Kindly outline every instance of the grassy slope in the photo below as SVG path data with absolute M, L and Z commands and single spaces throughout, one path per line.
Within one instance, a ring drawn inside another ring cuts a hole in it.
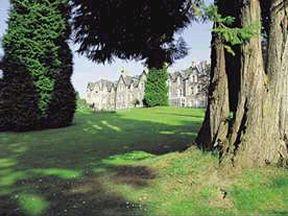
M 244 215 L 288 215 L 288 175 L 287 170 L 271 167 L 263 169 L 245 170 L 239 170 L 231 174 L 219 169 L 216 158 L 209 154 L 203 153 L 197 149 L 193 148 L 186 152 L 180 153 L 173 153 L 147 159 L 140 161 L 126 160 L 121 160 L 125 155 L 119 155 L 118 158 L 112 158 L 106 163 L 111 163 L 117 166 L 124 166 L 128 164 L 136 170 L 137 167 L 145 168 L 146 172 L 136 172 L 131 168 L 130 176 L 134 181 L 125 176 L 120 185 L 119 181 L 115 181 L 115 175 L 119 178 L 118 173 L 102 176 L 103 181 L 107 183 L 107 188 L 113 188 L 119 193 L 123 195 L 138 208 L 145 211 L 147 215 Z M 135 152 L 134 158 L 144 153 Z M 147 179 L 143 182 L 142 178 Z
M 207 214 L 212 215 L 250 214 L 254 215 L 263 214 L 288 215 L 288 177 L 287 170 L 273 168 L 242 171 L 230 174 L 219 170 L 216 157 L 193 148 L 185 152 L 174 152 L 187 148 L 199 128 L 203 115 L 203 110 L 165 108 L 155 108 L 153 109 L 137 109 L 116 113 L 92 114 L 88 112 L 82 112 L 77 114 L 74 126 L 67 128 L 18 134 L 10 133 L 0 133 L 0 214 L 55 215 L 187 215 Z M 223 199 L 224 192 L 228 195 Z

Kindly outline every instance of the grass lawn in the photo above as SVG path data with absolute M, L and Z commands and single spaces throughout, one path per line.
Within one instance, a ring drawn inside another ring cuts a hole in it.
M 185 151 L 191 144 L 200 126 L 205 112 L 199 109 L 179 109 L 167 108 L 136 109 L 114 113 L 102 113 L 78 112 L 73 126 L 66 128 L 25 133 L 0 133 L 0 215 L 100 215 L 164 215 L 288 215 L 288 170 L 272 167 L 228 173 L 218 168 L 217 157 L 210 154 L 204 153 L 193 147 Z

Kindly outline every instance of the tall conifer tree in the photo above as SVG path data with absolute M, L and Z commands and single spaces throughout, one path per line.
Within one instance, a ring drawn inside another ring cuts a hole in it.
M 75 108 L 75 93 L 70 80 L 72 73 L 72 54 L 67 43 L 70 35 L 70 29 L 68 21 L 70 13 L 69 5 L 67 0 L 12 0 L 7 32 L 3 39 L 4 56 L 3 60 L 4 78 L 5 83 L 0 95 L 0 130 L 26 130 L 65 126 L 71 124 Z
M 162 68 L 164 69 L 150 69 L 150 70 L 147 76 L 147 81 L 145 87 L 144 102 L 148 107 L 161 106 L 168 106 L 168 92 L 169 90 L 167 82 L 168 78 L 168 74 L 166 66 Z
M 191 6 L 196 6 L 202 2 L 201 0 L 155 0 L 151 1 L 143 0 L 113 0 L 109 1 L 105 0 L 72 0 L 75 7 L 74 25 L 76 34 L 75 41 L 80 44 L 79 52 L 85 55 L 93 61 L 102 63 L 114 61 L 112 58 L 144 60 L 146 65 L 150 70 L 148 78 L 149 91 L 146 91 L 146 103 L 150 106 L 154 106 L 154 104 L 166 104 L 169 102 L 164 101 L 168 93 L 167 86 L 162 88 L 160 92 L 157 86 L 161 81 L 161 86 L 167 85 L 167 79 L 162 79 L 166 76 L 161 76 L 157 79 L 158 74 L 162 74 L 165 70 L 165 63 L 171 64 L 174 61 L 183 57 L 187 54 L 186 44 L 182 39 L 176 40 L 175 35 L 176 32 L 186 27 L 195 16 L 195 12 L 189 13 Z M 154 102 L 150 103 L 152 97 Z M 159 99 L 157 103 L 154 100 Z

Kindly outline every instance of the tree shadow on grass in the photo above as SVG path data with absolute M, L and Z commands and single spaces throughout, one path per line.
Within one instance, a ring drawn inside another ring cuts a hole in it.
M 145 214 L 145 209 L 139 205 L 128 200 L 121 194 L 116 193 L 114 189 L 107 187 L 100 175 L 110 175 L 114 184 L 123 185 L 129 185 L 135 187 L 148 187 L 151 179 L 155 178 L 158 173 L 148 168 L 119 164 L 107 165 L 102 161 L 114 155 L 122 155 L 129 152 L 140 151 L 155 155 L 159 155 L 175 151 L 182 151 L 191 145 L 192 141 L 196 134 L 201 122 L 186 117 L 172 124 L 163 122 L 163 119 L 144 119 L 140 120 L 130 119 L 118 113 L 108 113 L 104 114 L 87 115 L 83 114 L 76 116 L 75 124 L 71 127 L 54 130 L 40 131 L 19 134 L 13 133 L 6 133 L 0 134 L 0 164 L 0 215 L 112 215 L 138 215 Z M 95 172 L 95 168 L 102 172 Z
M 15 190 L 12 196 L 0 196 L 0 215 L 47 215 L 51 216 L 60 215 L 97 215 L 101 216 L 128 215 L 142 215 L 140 206 L 136 203 L 132 203 L 127 200 L 120 194 L 114 193 L 104 188 L 102 183 L 98 181 L 96 176 L 84 176 L 78 179 L 74 179 L 66 180 L 55 177 L 45 177 L 31 178 L 18 181 L 14 186 Z
M 117 184 L 123 184 L 130 185 L 134 187 L 143 187 L 148 186 L 149 180 L 156 178 L 156 172 L 144 166 L 135 166 L 121 165 L 123 166 L 118 166 L 113 168 L 113 169 L 115 173 L 113 176 L 113 181 Z

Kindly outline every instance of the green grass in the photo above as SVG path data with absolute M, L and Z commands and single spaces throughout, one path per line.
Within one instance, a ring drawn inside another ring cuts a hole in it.
M 288 177 L 287 170 L 274 167 L 226 173 L 218 167 L 218 161 L 216 157 L 208 153 L 204 153 L 193 147 L 183 153 L 192 143 L 200 126 L 205 112 L 199 109 L 180 109 L 165 107 L 147 109 L 136 109 L 114 113 L 90 113 L 88 109 L 83 109 L 78 112 L 73 126 L 66 128 L 25 133 L 0 133 L 0 215 L 114 215 L 240 215 L 288 215 Z M 223 200 L 223 191 L 228 194 Z

